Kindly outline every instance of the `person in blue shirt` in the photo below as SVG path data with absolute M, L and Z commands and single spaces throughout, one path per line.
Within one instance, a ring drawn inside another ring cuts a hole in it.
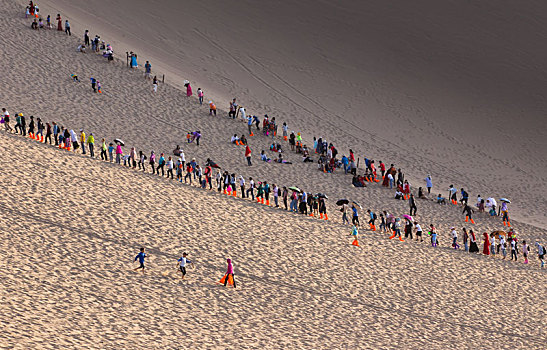
M 182 256 L 182 257 L 177 260 L 179 263 L 179 268 L 182 274 L 182 279 L 184 279 L 186 274 L 186 265 L 189 264 L 191 264 L 193 268 L 194 266 L 193 262 L 188 259 L 187 256 L 188 255 L 185 251 Z
M 140 264 L 141 265 L 133 270 L 135 271 L 142 268 L 143 273 L 144 273 L 145 267 L 144 263 L 145 259 L 147 256 L 145 252 L 145 248 L 141 248 L 140 251 L 135 258 L 134 261 L 136 261 L 138 260 Z
M 109 160 L 112 164 L 113 160 L 113 156 L 114 148 L 113 143 L 109 143 L 108 151 L 109 153 Z
M 344 171 L 346 175 L 347 174 L 349 170 L 348 164 L 349 166 L 349 160 L 344 154 L 341 160 L 344 167 Z

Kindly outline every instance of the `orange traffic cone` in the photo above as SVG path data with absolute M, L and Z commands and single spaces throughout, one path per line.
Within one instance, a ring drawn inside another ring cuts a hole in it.
M 357 239 L 356 237 L 352 243 L 353 247 L 354 246 L 360 247 L 359 243 Z
M 328 216 L 325 212 L 325 216 L 324 219 L 327 220 L 328 220 Z

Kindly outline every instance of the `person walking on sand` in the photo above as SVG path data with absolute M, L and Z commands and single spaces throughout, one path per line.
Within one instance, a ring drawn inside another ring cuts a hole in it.
M 457 242 L 458 238 L 458 235 L 456 230 L 455 227 L 451 227 L 451 235 L 453 240 L 452 247 L 455 249 L 459 249 L 459 246 Z
M 526 240 L 523 240 L 522 245 L 523 250 L 524 264 L 528 264 L 528 256 L 530 249 L 526 242 Z
M 143 275 L 145 271 L 145 264 L 144 266 L 145 260 L 145 259 L 147 256 L 147 254 L 145 252 L 145 248 L 140 248 L 140 251 L 135 258 L 134 261 L 139 261 L 139 267 L 135 268 L 134 271 L 137 271 L 138 269 L 142 269 Z
M 70 25 L 68 20 L 66 20 L 65 23 L 65 33 L 70 36 L 71 36 L 71 32 Z
M 57 30 L 59 31 L 63 31 L 62 24 L 62 19 L 60 14 L 57 14 L 56 21 L 57 19 L 58 25 Z
M 486 255 L 490 255 L 490 241 L 489 236 L 487 232 L 484 232 L 483 235 L 484 239 L 483 248 L 483 254 Z
M 543 268 L 544 268 L 544 258 L 546 253 L 546 249 L 545 246 L 539 245 L 541 244 L 537 241 L 536 240 L 535 245 L 538 251 L 537 251 L 539 262 L 540 260 L 540 267 Z
M 245 156 L 247 160 L 248 166 L 252 166 L 251 155 L 251 150 L 249 146 L 247 144 L 245 151 Z
M 465 204 L 463 209 L 462 214 L 466 213 L 466 217 L 465 222 L 471 221 L 471 224 L 475 224 L 475 223 L 472 217 L 472 213 L 474 213 L 473 209 L 467 204 Z
M 357 209 L 355 206 L 355 205 L 352 204 L 352 224 L 355 225 L 359 225 L 359 217 Z
M 429 232 L 428 232 L 431 238 L 431 243 L 432 247 L 437 247 L 438 243 L 437 234 L 436 229 L 433 224 L 430 224 L 430 228 Z
M 342 213 L 342 218 L 343 224 L 349 224 L 349 221 L 347 217 L 348 206 L 349 205 L 345 203 L 343 204 L 342 205 L 341 211 Z
M 419 238 L 421 243 L 422 241 L 423 243 L 423 232 L 421 227 L 419 223 L 417 222 L 415 222 L 416 236 L 416 240 L 417 242 Z
M 409 215 L 411 216 L 415 216 L 417 212 L 417 208 L 413 194 L 410 194 L 409 199 L 409 203 L 410 211 Z
M 234 276 L 234 271 L 233 267 L 232 260 L 228 258 L 227 261 L 227 270 L 225 276 L 224 286 L 226 286 L 229 280 L 230 275 L 232 278 L 234 288 L 236 288 L 236 282 Z
M 145 77 L 146 79 L 150 79 L 151 77 L 151 67 L 152 67 L 149 61 L 146 61 L 145 66 L 144 64 L 145 70 Z
M 102 138 L 101 143 L 101 150 L 100 157 L 101 155 L 101 160 L 106 161 L 108 160 L 107 155 L 107 148 L 105 138 Z
M 513 240 L 510 240 L 511 250 L 511 260 L 513 260 L 513 257 L 516 262 L 518 260 L 517 253 L 517 241 L 515 239 L 511 239 Z
M 469 235 L 466 228 L 462 228 L 463 236 L 463 240 L 464 248 L 466 252 L 469 252 L 469 247 L 468 243 L 469 239 Z
M 209 115 L 213 116 L 212 115 L 216 116 L 217 115 L 216 111 L 217 111 L 216 105 L 212 102 L 214 101 L 209 101 L 209 105 L 210 113 Z
M 52 142 L 51 138 L 52 132 L 52 128 L 49 122 L 47 123 L 46 124 L 46 130 L 45 143 L 49 143 L 51 146 Z
M 432 187 L 433 187 L 431 175 L 429 174 L 428 174 L 425 179 L 426 185 L 428 192 L 429 195 L 431 192 Z
M 200 88 L 199 87 L 197 91 L 198 99 L 201 106 L 203 103 L 204 97 L 204 93 L 202 89 Z
M 95 157 L 94 152 L 94 141 L 95 143 L 94 137 L 92 133 L 91 132 L 87 138 L 87 142 L 90 154 L 90 157 L 93 158 Z
M 84 129 L 80 129 L 80 136 L 79 141 L 81 145 L 82 149 L 82 154 L 86 155 L 86 149 L 85 145 L 86 141 L 86 135 L 83 130 Z
M 111 164 L 113 161 L 113 154 L 115 150 L 114 145 L 113 147 L 113 143 L 109 143 L 108 151 L 109 153 L 109 160 Z
M 506 258 L 507 252 L 507 245 L 505 239 L 506 238 L 502 235 L 499 235 L 499 240 L 501 252 L 503 256 L 503 260 L 507 259 Z
M 457 189 L 452 185 L 450 185 L 448 191 L 448 196 L 452 203 L 452 204 L 457 205 Z
M 194 269 L 195 267 L 192 261 L 190 261 L 187 257 L 188 254 L 185 251 L 182 255 L 182 257 L 177 260 L 179 263 L 179 268 L 181 272 L 182 276 L 182 280 L 184 280 L 186 273 L 186 266 L 187 264 L 191 264 Z
M 13 132 L 13 130 L 11 126 L 10 125 L 10 117 L 9 112 L 5 109 L 7 108 L 2 108 L 2 118 L 6 132 Z
M 121 158 L 123 154 L 123 152 L 120 144 L 117 144 L 116 151 L 116 164 L 121 164 Z

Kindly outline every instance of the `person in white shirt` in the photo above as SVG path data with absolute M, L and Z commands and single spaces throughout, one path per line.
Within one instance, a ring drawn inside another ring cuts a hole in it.
M 253 202 L 255 198 L 254 193 L 255 183 L 252 177 L 250 177 L 249 182 L 249 187 L 246 192 L 246 195 L 248 198 L 250 193 Z
M 459 249 L 459 246 L 457 242 L 458 236 L 457 232 L 455 228 L 456 227 L 451 227 L 451 233 L 453 240 L 453 244 L 451 245 L 455 248 L 453 249 Z
M 423 242 L 422 233 L 423 232 L 421 227 L 419 223 L 417 222 L 415 222 L 416 236 L 416 241 L 418 241 L 418 237 L 419 237 L 421 242 Z
M 501 235 L 499 237 L 499 246 L 501 250 L 503 257 L 504 261 L 505 259 L 507 254 L 506 249 L 506 244 L 505 237 Z
M 239 139 L 240 138 L 236 135 L 238 134 L 234 134 L 231 138 L 231 143 L 236 144 L 238 143 Z
M 239 112 L 241 116 L 242 119 L 245 120 L 246 120 L 246 112 L 244 107 L 242 105 L 239 110 Z
M 279 189 L 277 185 L 275 184 L 273 184 L 273 191 L 275 207 L 278 208 L 279 206 Z
M 171 179 L 173 179 L 173 173 L 174 163 L 171 156 L 169 156 L 167 163 L 166 161 L 167 169 L 167 177 L 168 179 L 170 174 L 171 175 Z
M 245 192 L 245 181 L 243 177 L 243 176 L 240 175 L 239 178 L 239 182 L 241 193 L 242 198 L 245 198 L 246 193 Z
M 187 257 L 188 254 L 185 251 L 182 255 L 182 257 L 177 260 L 179 263 L 179 268 L 182 274 L 182 279 L 184 279 L 186 274 L 186 266 L 187 264 L 191 264 L 194 269 L 195 267 L 192 261 L 190 261 Z

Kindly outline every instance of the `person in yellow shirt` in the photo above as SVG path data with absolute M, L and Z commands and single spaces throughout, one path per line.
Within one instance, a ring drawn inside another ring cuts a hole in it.
M 80 137 L 80 142 L 82 149 L 82 154 L 86 154 L 85 141 L 86 143 L 86 135 L 83 130 L 82 128 L 80 131 L 81 132 Z
M 87 143 L 89 148 L 90 156 L 90 157 L 94 158 L 94 138 L 92 133 L 91 132 L 87 138 Z

